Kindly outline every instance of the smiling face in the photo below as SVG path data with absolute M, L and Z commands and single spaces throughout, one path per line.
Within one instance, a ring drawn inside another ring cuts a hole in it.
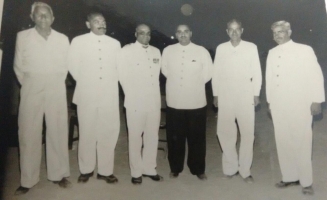
M 137 41 L 143 45 L 148 45 L 151 38 L 151 32 L 150 28 L 146 25 L 140 25 L 136 28 L 136 32 L 135 34 Z
M 178 40 L 180 44 L 184 46 L 189 44 L 191 42 L 192 32 L 188 26 L 186 25 L 179 25 L 177 28 L 176 33 L 176 37 Z
M 31 18 L 35 24 L 36 28 L 39 29 L 49 29 L 51 26 L 54 20 L 54 17 L 50 11 L 51 10 L 47 7 L 43 6 L 37 6 L 32 14 L 31 13 Z
M 284 26 L 277 26 L 272 29 L 273 33 L 273 38 L 276 42 L 277 43 L 280 45 L 285 43 L 289 41 L 291 38 L 290 39 L 291 33 L 292 31 L 283 27 Z
M 104 35 L 106 32 L 106 22 L 104 17 L 100 14 L 95 14 L 90 17 L 86 23 L 86 25 L 94 34 L 99 35 Z
M 238 23 L 234 22 L 230 24 L 228 25 L 230 26 L 228 26 L 226 31 L 232 42 L 233 41 L 239 41 L 241 40 L 241 36 L 243 32 L 243 28 Z

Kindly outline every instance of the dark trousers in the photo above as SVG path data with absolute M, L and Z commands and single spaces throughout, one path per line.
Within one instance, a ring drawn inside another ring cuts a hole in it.
M 198 109 L 175 109 L 167 106 L 166 118 L 167 130 L 166 128 L 168 147 L 168 158 L 171 170 L 171 172 L 175 173 L 179 173 L 183 171 L 185 154 L 185 145 L 186 139 L 188 146 L 188 153 L 187 164 L 189 168 L 191 173 L 195 175 L 202 174 L 205 172 L 206 139 L 206 106 Z

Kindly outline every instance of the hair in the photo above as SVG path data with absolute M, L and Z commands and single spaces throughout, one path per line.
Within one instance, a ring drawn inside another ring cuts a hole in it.
M 285 30 L 291 30 L 291 26 L 289 22 L 282 20 L 280 21 L 274 22 L 271 26 L 272 31 L 273 29 L 279 26 L 283 27 Z
M 44 7 L 48 8 L 52 16 L 53 16 L 53 12 L 51 6 L 43 2 L 34 2 L 31 7 L 31 15 L 33 15 L 35 11 L 36 8 L 39 7 Z
M 144 26 L 148 27 L 150 30 L 151 32 L 151 29 L 149 25 L 142 23 L 140 25 L 139 23 L 136 27 L 135 31 L 137 32 L 139 27 Z
M 177 32 L 178 27 L 182 26 L 186 26 L 190 31 L 192 31 L 190 26 L 187 24 L 179 24 L 178 26 L 177 24 L 176 31 Z
M 100 16 L 104 17 L 102 13 L 97 11 L 92 11 L 88 13 L 87 16 L 87 21 L 89 21 L 90 22 L 94 16 Z
M 229 27 L 232 23 L 236 23 L 241 27 L 239 28 L 243 28 L 242 23 L 241 21 L 236 19 L 233 19 L 227 22 L 227 28 L 229 28 Z

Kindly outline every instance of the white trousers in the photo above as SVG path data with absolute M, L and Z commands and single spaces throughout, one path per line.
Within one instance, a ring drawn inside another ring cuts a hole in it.
M 129 157 L 131 173 L 132 177 L 136 178 L 142 176 L 142 174 L 153 175 L 157 175 L 156 168 L 156 163 L 158 143 L 158 134 L 160 123 L 160 118 L 161 114 L 160 110 L 152 112 L 148 112 L 136 111 L 132 109 L 127 109 L 127 122 L 128 126 L 129 148 Z M 143 143 L 143 149 L 141 148 Z
M 282 181 L 286 182 L 297 181 L 299 180 L 302 186 L 305 187 L 312 185 L 313 180 L 312 175 L 312 164 L 311 160 L 312 148 L 312 117 L 310 111 L 310 106 L 303 109 L 299 109 L 291 111 L 286 109 L 284 110 L 276 110 L 272 109 L 272 115 L 275 132 L 275 136 L 278 156 L 282 177 Z
M 232 99 L 225 99 L 219 98 L 218 103 L 219 110 L 218 114 L 217 125 L 217 133 L 223 153 L 222 159 L 223 173 L 226 175 L 232 175 L 239 172 L 242 177 L 245 178 L 251 175 L 250 169 L 252 164 L 253 154 L 254 130 L 254 119 L 255 121 L 254 113 L 253 96 L 252 101 L 244 101 L 244 99 L 240 99 L 236 98 Z M 239 157 L 236 149 L 237 135 L 237 126 L 235 122 L 236 118 L 239 128 L 241 137 L 240 142 Z
M 83 174 L 90 173 L 94 171 L 96 164 L 96 160 L 98 165 L 98 174 L 105 176 L 113 175 L 114 161 L 114 152 L 119 135 L 120 127 L 119 108 L 100 107 L 90 106 L 78 106 L 79 135 L 78 157 L 80 172 Z
M 47 175 L 48 179 L 52 181 L 58 181 L 65 177 L 70 176 L 68 150 L 68 116 L 65 84 L 63 75 L 58 75 L 54 74 L 48 75 L 32 75 L 28 74 L 25 75 L 22 83 L 18 122 L 19 130 L 20 170 L 21 168 L 21 186 L 29 188 L 33 187 L 39 180 L 40 168 L 42 153 L 42 130 L 43 118 L 45 115 L 46 127 L 46 153 Z

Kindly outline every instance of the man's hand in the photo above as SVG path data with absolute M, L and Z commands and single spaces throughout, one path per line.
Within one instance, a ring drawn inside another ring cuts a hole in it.
M 259 96 L 254 96 L 254 106 L 256 106 L 260 104 L 260 101 Z
M 311 114 L 313 115 L 317 115 L 321 113 L 322 111 L 321 107 L 321 103 L 312 103 L 311 106 Z
M 218 107 L 218 96 L 214 96 L 213 101 L 213 105 L 216 107 Z

